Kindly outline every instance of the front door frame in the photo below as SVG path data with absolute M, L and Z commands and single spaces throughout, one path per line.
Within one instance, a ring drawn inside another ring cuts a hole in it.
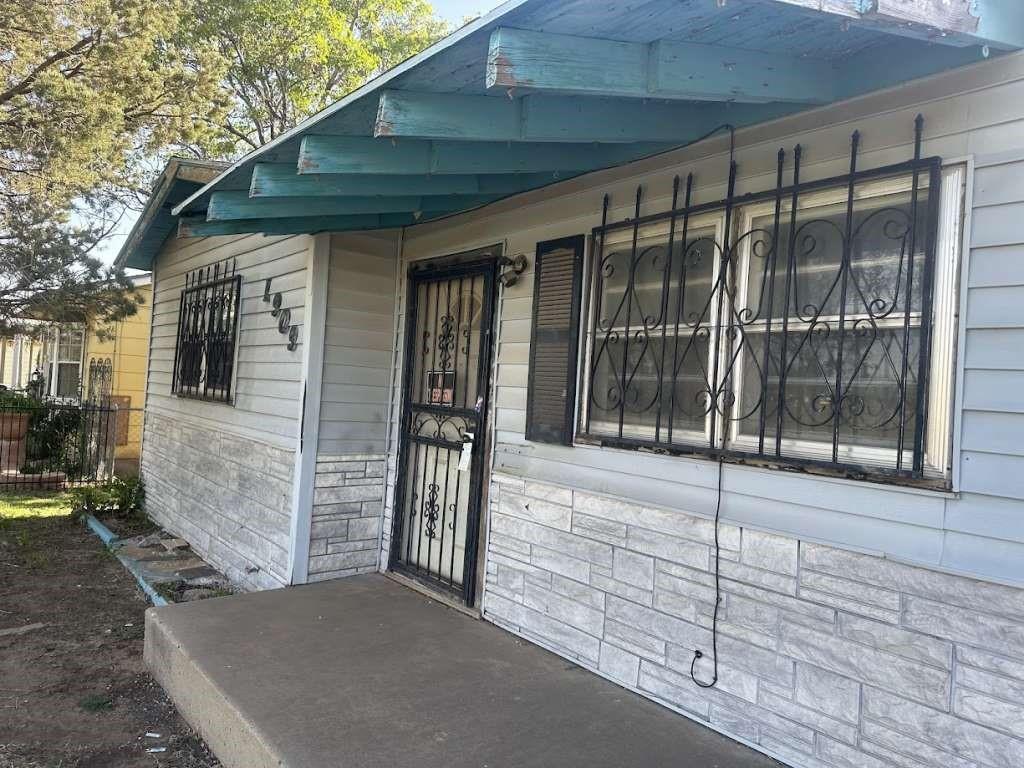
M 424 584 L 432 589 L 457 594 L 467 607 L 473 607 L 476 597 L 481 531 L 481 514 L 483 506 L 488 453 L 490 402 L 492 384 L 491 377 L 497 308 L 498 277 L 502 246 L 497 243 L 491 247 L 433 260 L 415 262 L 409 266 L 406 279 L 405 326 L 396 479 L 388 569 Z M 484 295 L 482 299 L 480 357 L 478 364 L 478 391 L 481 398 L 477 431 L 473 444 L 467 513 L 465 558 L 461 591 L 451 590 L 438 581 L 403 566 L 400 560 L 405 509 L 407 470 L 410 442 L 407 437 L 411 424 L 412 411 L 411 402 L 416 344 L 416 323 L 418 312 L 418 285 L 423 282 L 457 278 L 468 275 L 481 275 L 484 281 Z

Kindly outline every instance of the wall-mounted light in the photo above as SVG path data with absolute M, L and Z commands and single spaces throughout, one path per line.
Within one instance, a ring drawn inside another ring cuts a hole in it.
M 504 287 L 508 288 L 516 284 L 520 275 L 525 271 L 528 265 L 526 256 L 521 254 L 512 257 L 504 256 L 499 257 L 499 262 L 498 262 L 500 273 L 499 279 Z

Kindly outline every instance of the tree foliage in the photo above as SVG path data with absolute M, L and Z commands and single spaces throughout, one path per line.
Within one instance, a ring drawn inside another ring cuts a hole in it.
M 211 137 L 210 126 L 195 115 L 221 115 L 227 104 L 219 85 L 224 66 L 215 50 L 197 43 L 183 44 L 180 23 L 192 0 L 6 0 L 0 4 L 0 37 L 4 42 L 0 65 L 0 193 L 5 199 L 32 196 L 63 206 L 104 186 L 131 187 L 137 183 L 140 160 L 174 143 L 202 144 Z
M 145 187 L 145 160 L 172 143 L 207 144 L 216 137 L 208 122 L 195 120 L 197 114 L 220 118 L 229 102 L 221 87 L 224 65 L 214 48 L 184 41 L 180 21 L 192 0 L 4 0 L 0 5 L 0 181 L 0 332 L 24 317 L 112 320 L 133 312 L 136 302 L 122 273 L 106 269 L 90 254 L 105 231 L 110 204 Z M 72 226 L 72 214 L 87 211 L 91 225 Z
M 222 155 L 229 155 L 261 146 L 380 73 L 428 46 L 446 32 L 446 24 L 436 17 L 426 0 L 200 0 L 201 6 L 188 35 L 193 44 L 213 44 L 227 63 L 224 84 L 233 97 L 230 113 L 216 125 L 223 131 Z
M 16 200 L 8 205 L 4 218 L 4 229 L 0 231 L 0 338 L 28 330 L 30 326 L 26 321 L 37 319 L 52 321 L 97 324 L 119 320 L 134 313 L 142 301 L 123 270 L 108 268 L 90 253 L 101 235 L 95 228 L 69 226 L 62 212 L 50 206 L 27 200 Z
M 185 151 L 198 157 L 227 157 L 261 146 L 376 75 L 427 46 L 447 30 L 425 0 L 0 0 L 0 273 L 0 335 L 11 331 L 22 317 L 110 322 L 133 312 L 136 301 L 121 270 L 106 268 L 91 254 L 110 228 L 106 212 L 145 198 L 154 170 L 171 151 Z

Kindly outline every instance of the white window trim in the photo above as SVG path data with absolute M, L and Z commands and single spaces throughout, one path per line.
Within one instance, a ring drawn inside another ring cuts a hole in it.
M 965 229 L 968 212 L 968 162 L 959 159 L 941 166 L 940 198 L 934 262 L 930 366 L 923 474 L 929 479 L 955 480 L 953 461 L 956 450 L 954 433 L 956 362 L 958 350 L 958 304 L 962 267 L 966 259 Z M 601 426 L 610 431 L 618 425 L 594 420 L 589 434 L 582 430 L 590 410 L 593 314 L 596 310 L 597 281 L 593 278 L 601 257 L 616 246 L 632 247 L 633 228 L 623 228 L 603 241 L 599 250 L 592 248 L 585 276 L 588 281 L 585 324 L 581 331 L 581 360 L 583 368 L 576 425 L 576 439 L 582 443 L 602 439 Z M 706 419 L 704 434 L 691 430 L 673 430 L 673 437 L 684 437 L 665 449 L 708 446 L 712 417 L 717 421 L 715 447 L 756 452 L 758 438 L 740 436 L 738 421 L 726 426 L 722 417 L 712 412 Z M 839 461 L 892 467 L 896 450 L 849 445 L 840 447 Z M 855 189 L 855 200 L 863 200 L 911 190 L 911 176 L 907 174 L 897 178 L 861 182 Z M 825 442 L 783 438 L 782 445 L 790 457 L 831 460 L 833 447 Z M 802 195 L 801 210 L 846 202 L 848 191 L 844 185 Z M 734 208 L 733 219 L 744 233 L 750 230 L 752 218 L 775 213 L 773 200 Z M 723 242 L 725 210 L 690 217 L 690 230 L 715 227 L 716 242 Z M 746 298 L 750 244 L 743 246 L 737 266 L 738 296 Z M 638 242 L 668 236 L 666 221 L 639 227 Z M 634 427 L 628 439 L 655 439 L 654 427 Z M 743 365 L 734 376 L 733 392 L 740 393 Z M 711 285 L 717 284 L 720 260 L 714 261 Z M 714 349 L 719 330 L 712 328 L 708 348 Z M 912 462 L 913 450 L 904 449 L 903 466 Z M 727 344 L 719 349 L 720 363 L 728 357 Z M 710 306 L 711 317 L 717 317 L 717 295 Z M 789 213 L 791 201 L 783 200 L 781 213 Z M 682 237 L 677 219 L 676 237 Z
M 86 345 L 86 335 L 84 329 L 74 328 L 64 333 L 79 334 L 81 338 L 81 353 L 77 359 L 65 359 L 60 356 L 61 338 L 61 327 L 57 324 L 53 329 L 53 335 L 47 339 L 52 345 L 52 354 L 47 365 L 49 375 L 47 381 L 47 391 L 49 396 L 62 401 L 69 402 L 76 400 L 78 396 L 61 396 L 57 394 L 59 368 L 60 364 L 75 364 L 78 368 L 78 391 L 80 392 L 82 388 L 83 359 Z

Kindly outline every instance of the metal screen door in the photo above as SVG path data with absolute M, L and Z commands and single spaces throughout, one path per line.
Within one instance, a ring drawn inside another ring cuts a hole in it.
M 406 339 L 401 453 L 391 562 L 394 569 L 461 595 L 467 605 L 473 602 L 479 527 L 495 269 L 492 261 L 411 274 Z

